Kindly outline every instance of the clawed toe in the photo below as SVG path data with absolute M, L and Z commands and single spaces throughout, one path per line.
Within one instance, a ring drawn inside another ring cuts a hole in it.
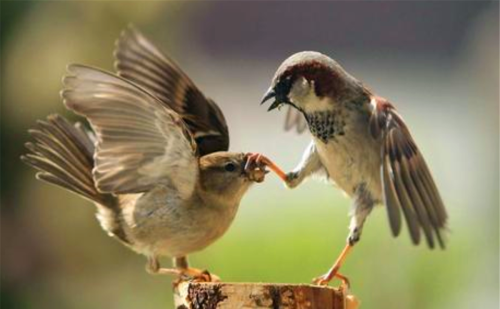
M 327 275 L 323 275 L 318 277 L 317 277 L 312 280 L 312 283 L 316 285 L 325 286 L 329 285 L 330 279 L 327 278 Z
M 277 165 L 264 155 L 256 153 L 251 153 L 247 154 L 247 161 L 245 166 L 245 170 L 247 171 L 252 168 L 258 168 L 262 170 L 264 170 L 266 166 L 267 167 L 271 170 L 276 173 L 278 177 L 284 181 L 286 181 L 286 175 Z
M 181 281 L 203 282 L 220 282 L 220 278 L 216 275 L 212 274 L 207 270 L 201 270 L 193 268 L 187 268 L 189 269 L 182 270 L 180 275 L 179 277 Z
M 258 153 L 248 153 L 247 156 L 247 161 L 245 165 L 245 171 L 250 171 L 256 169 L 261 169 L 259 170 L 265 171 L 267 158 L 262 155 Z

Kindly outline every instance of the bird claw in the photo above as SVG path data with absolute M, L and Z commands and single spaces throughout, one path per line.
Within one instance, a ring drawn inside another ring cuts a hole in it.
M 184 277 L 190 281 L 199 282 L 220 282 L 220 277 L 216 276 L 215 274 L 211 274 L 208 270 L 201 270 L 192 268 L 188 268 L 188 272 L 183 272 L 180 277 Z
M 259 170 L 265 171 L 266 165 L 265 161 L 267 158 L 262 155 L 258 153 L 248 153 L 247 156 L 247 160 L 245 166 L 245 171 L 248 172 L 252 171 L 256 169 L 261 169 Z
M 321 276 L 317 277 L 313 279 L 313 284 L 321 286 L 327 286 L 333 277 L 337 278 L 342 282 L 338 288 L 344 296 L 344 308 L 349 309 L 358 309 L 360 304 L 359 300 L 355 296 L 351 294 L 350 289 L 350 282 L 348 278 L 338 273 L 337 273 L 332 276 L 327 273 Z
M 312 280 L 313 284 L 323 286 L 327 286 L 334 277 L 338 278 L 341 282 L 340 286 L 339 287 L 340 290 L 347 294 L 350 289 L 350 282 L 348 278 L 338 273 L 337 273 L 332 276 L 328 274 L 323 275 L 315 278 Z
M 299 180 L 299 173 L 297 172 L 290 172 L 286 174 L 286 178 L 285 183 L 286 187 L 292 189 L 296 187 L 300 184 L 301 180 L 300 178 Z
M 215 274 L 211 274 L 208 270 L 204 270 L 199 273 L 194 275 L 195 276 L 190 276 L 190 281 L 195 282 L 221 282 L 220 277 L 216 276 Z
M 247 156 L 247 161 L 245 165 L 245 171 L 247 172 L 252 170 L 256 168 L 260 169 L 266 173 L 268 172 L 264 169 L 267 167 L 274 172 L 284 181 L 286 181 L 286 174 L 275 164 L 270 159 L 263 155 L 258 153 L 248 153 Z
M 325 286 L 329 285 L 330 279 L 327 278 L 327 275 L 323 275 L 318 277 L 317 277 L 312 280 L 312 283 L 316 285 Z
M 180 270 L 179 276 L 177 278 L 174 282 L 174 286 L 176 286 L 182 282 L 187 282 L 185 281 L 201 283 L 202 282 L 219 282 L 222 280 L 216 275 L 212 274 L 207 270 L 202 270 L 194 268 L 186 268 L 188 269 L 184 269 Z
M 247 156 L 247 160 L 245 165 L 244 170 L 249 180 L 259 183 L 263 182 L 265 178 L 265 175 L 269 172 L 266 168 L 266 164 L 262 161 L 262 155 L 258 154 L 249 153 Z

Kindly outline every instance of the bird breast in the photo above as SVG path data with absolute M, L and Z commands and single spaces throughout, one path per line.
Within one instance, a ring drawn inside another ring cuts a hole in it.
M 314 137 L 326 144 L 331 140 L 335 140 L 337 136 L 343 136 L 345 133 L 345 118 L 340 109 L 335 110 L 327 111 L 319 111 L 311 113 L 306 113 L 305 116 L 307 122 L 311 133 Z
M 332 113 L 328 116 L 321 114 L 317 118 L 311 117 L 310 128 L 321 161 L 328 173 L 329 177 L 338 186 L 350 196 L 353 195 L 357 187 L 364 185 L 376 200 L 381 200 L 380 164 L 381 160 L 380 156 L 381 142 L 372 138 L 369 134 L 367 118 L 360 115 L 355 111 L 345 111 L 342 113 Z

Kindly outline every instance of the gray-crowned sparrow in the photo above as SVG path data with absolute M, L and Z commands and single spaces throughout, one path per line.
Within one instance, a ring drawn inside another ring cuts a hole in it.
M 295 187 L 310 175 L 322 172 L 349 196 L 353 199 L 350 229 L 347 245 L 333 266 L 326 274 L 315 279 L 315 283 L 326 284 L 335 276 L 339 276 L 338 271 L 349 250 L 359 241 L 365 219 L 376 204 L 385 203 L 393 236 L 399 235 L 401 228 L 401 213 L 403 213 L 413 243 L 419 244 L 422 231 L 430 248 L 434 247 L 436 241 L 443 249 L 445 245 L 444 233 L 447 222 L 447 213 L 426 163 L 402 118 L 387 100 L 378 96 L 349 74 L 334 60 L 318 52 L 301 52 L 291 56 L 280 65 L 262 102 L 274 99 L 268 111 L 284 105 L 290 105 L 285 127 L 289 129 L 296 127 L 299 132 L 308 127 L 312 135 L 312 142 L 306 150 L 302 161 L 293 172 L 285 174 L 269 160 L 258 155 L 251 157 L 253 161 L 262 161 L 275 170 L 290 188 Z

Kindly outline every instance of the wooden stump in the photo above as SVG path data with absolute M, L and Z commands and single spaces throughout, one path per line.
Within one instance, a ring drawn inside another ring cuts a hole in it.
M 175 309 L 238 309 L 257 308 L 290 309 L 354 309 L 358 307 L 358 301 L 351 295 L 345 295 L 341 290 L 330 287 L 323 287 L 311 285 L 274 284 L 262 283 L 211 283 L 181 282 L 174 289 L 174 293 Z

